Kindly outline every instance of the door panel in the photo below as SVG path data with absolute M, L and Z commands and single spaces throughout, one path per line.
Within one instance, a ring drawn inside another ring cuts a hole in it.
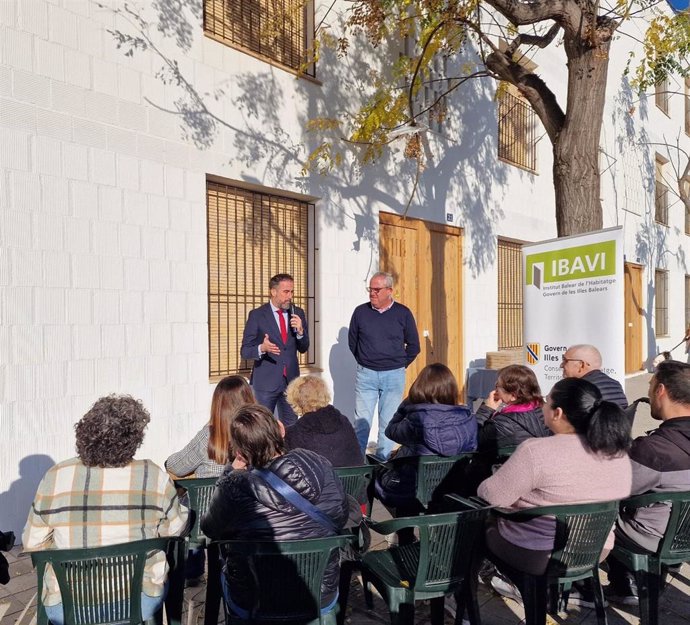
M 642 289 L 642 266 L 626 263 L 624 269 L 625 287 L 625 373 L 635 373 L 643 368 L 642 346 L 643 314 Z

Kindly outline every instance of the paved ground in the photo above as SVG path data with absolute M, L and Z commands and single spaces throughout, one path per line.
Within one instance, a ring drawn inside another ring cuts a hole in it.
M 19 553 L 16 547 L 8 556 L 11 566 L 12 581 L 6 586 L 0 586 L 0 625 L 33 625 L 35 621 L 35 601 L 36 583 L 29 557 Z M 660 625 L 688 625 L 690 621 L 690 564 L 685 564 L 679 573 L 674 576 L 662 596 L 660 611 Z M 517 625 L 524 616 L 521 605 L 511 600 L 500 597 L 487 587 L 480 584 L 479 593 L 482 620 L 485 625 Z M 357 579 L 353 579 L 347 620 L 350 625 L 377 625 L 390 622 L 386 607 L 380 599 L 375 599 L 375 608 L 370 611 L 366 609 L 360 585 Z M 185 590 L 185 625 L 201 625 L 203 621 L 203 606 L 205 590 L 204 586 L 197 588 L 190 588 Z M 637 624 L 639 620 L 636 608 L 610 606 L 607 611 L 610 625 Z M 555 622 L 577 625 L 589 625 L 597 622 L 592 610 L 573 608 L 566 614 L 560 615 Z M 645 374 L 626 380 L 626 393 L 630 400 L 646 395 L 649 377 Z M 634 426 L 634 434 L 639 435 L 656 426 L 649 414 L 647 405 L 640 407 Z M 419 604 L 415 623 L 424 624 L 430 622 L 428 605 Z M 381 507 L 374 507 L 374 518 L 384 518 L 385 512 Z M 386 548 L 385 540 L 380 536 L 374 543 L 373 548 Z M 454 620 L 448 615 L 445 622 L 451 624 Z

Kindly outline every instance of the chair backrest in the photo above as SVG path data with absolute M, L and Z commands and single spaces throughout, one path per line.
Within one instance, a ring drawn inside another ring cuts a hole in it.
M 193 524 L 189 536 L 191 545 L 204 546 L 208 540 L 199 527 L 201 518 L 207 510 L 218 478 L 213 477 L 211 478 L 191 478 L 179 479 L 175 481 L 176 487 L 186 489 L 189 499 L 189 503 L 190 509 L 193 513 Z
M 288 541 L 217 541 L 221 554 L 234 565 L 247 566 L 247 573 L 250 577 L 253 594 L 253 605 L 249 610 L 252 621 L 289 623 L 319 620 L 321 607 L 321 588 L 324 572 L 334 550 L 344 547 L 353 538 L 347 534 L 324 538 Z
M 690 490 L 680 492 L 662 492 L 644 494 L 632 497 L 622 502 L 621 506 L 628 510 L 632 508 L 638 508 L 657 504 L 666 504 L 669 508 L 669 518 L 666 530 L 657 550 L 657 556 L 660 560 L 673 562 L 690 561 Z
M 440 501 L 443 495 L 454 491 L 455 487 L 462 481 L 466 467 L 475 455 L 473 452 L 458 455 L 445 457 L 432 455 L 418 457 L 417 472 L 416 499 L 426 509 L 433 500 Z
M 129 543 L 81 549 L 47 550 L 31 553 L 32 561 L 37 570 L 39 607 L 37 613 L 37 625 L 47 625 L 47 617 L 41 606 L 41 600 L 46 566 L 51 565 L 60 589 L 66 625 L 102 625 L 112 623 L 128 623 L 132 625 L 141 623 L 141 598 L 144 569 L 147 557 L 158 551 L 166 552 L 170 561 L 175 555 L 174 543 L 183 539 L 176 537 L 141 540 Z
M 336 474 L 340 480 L 346 493 L 351 496 L 360 503 L 366 503 L 367 507 L 366 514 L 370 514 L 371 503 L 368 499 L 368 493 L 374 470 L 373 465 L 362 465 L 364 466 L 340 467 L 333 468 Z

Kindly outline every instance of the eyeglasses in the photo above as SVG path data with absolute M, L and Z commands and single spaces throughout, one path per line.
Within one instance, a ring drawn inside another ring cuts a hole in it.
M 365 287 L 366 291 L 370 293 L 377 294 L 381 291 L 386 289 L 390 289 L 392 287 L 381 287 L 377 288 L 371 287 Z
M 582 359 L 565 358 L 567 357 L 563 356 L 562 358 L 562 362 L 563 364 L 567 364 L 569 362 L 582 362 L 584 365 L 587 362 Z

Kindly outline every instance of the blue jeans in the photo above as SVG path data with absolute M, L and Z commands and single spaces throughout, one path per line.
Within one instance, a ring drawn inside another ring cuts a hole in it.
M 287 384 L 281 389 L 273 391 L 264 391 L 253 389 L 255 397 L 258 403 L 264 406 L 273 413 L 277 407 L 278 416 L 279 420 L 283 423 L 286 428 L 297 423 L 297 415 L 286 400 L 285 391 Z
M 376 455 L 384 459 L 388 459 L 393 447 L 393 442 L 385 436 L 385 430 L 389 422 L 402 401 L 405 384 L 405 368 L 386 371 L 375 371 L 357 364 L 355 392 L 355 430 L 361 449 L 365 452 L 368 441 L 375 408 L 378 402 L 378 431 Z

